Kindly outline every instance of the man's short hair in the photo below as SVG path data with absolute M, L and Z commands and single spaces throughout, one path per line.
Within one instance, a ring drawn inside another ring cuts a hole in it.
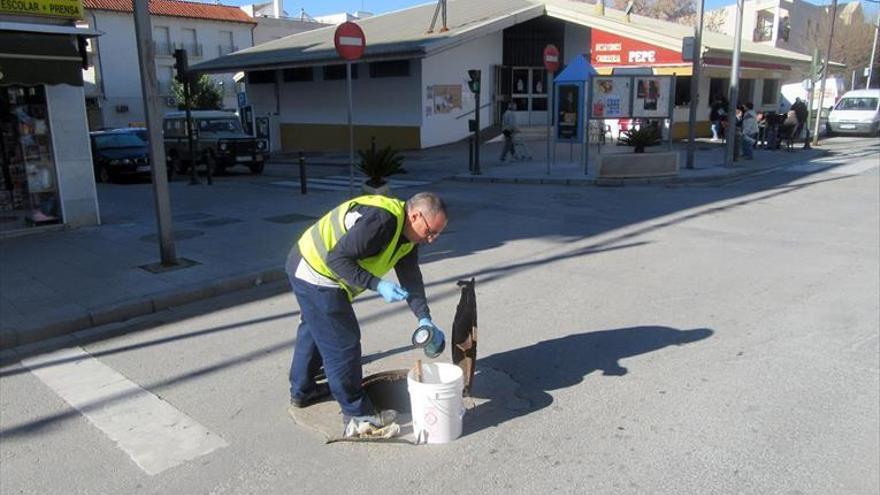
M 406 203 L 406 210 L 417 209 L 427 216 L 432 218 L 441 213 L 445 216 L 447 216 L 446 206 L 443 200 L 437 195 L 431 192 L 419 192 L 411 197 Z

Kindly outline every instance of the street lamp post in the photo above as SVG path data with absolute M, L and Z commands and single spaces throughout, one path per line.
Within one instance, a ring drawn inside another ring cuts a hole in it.
M 736 141 L 736 107 L 738 99 L 739 72 L 741 48 L 744 0 L 737 0 L 737 8 L 735 28 L 734 50 L 732 55 L 729 94 L 726 136 L 726 144 L 724 162 L 725 166 L 732 166 Z
M 694 162 L 696 131 L 696 125 L 697 111 L 699 104 L 699 83 L 701 63 L 702 48 L 701 39 L 703 26 L 704 4 L 704 0 L 700 0 L 698 4 L 697 24 L 695 26 L 695 32 L 692 56 L 692 71 L 690 89 L 690 98 L 688 132 L 688 139 L 686 159 L 686 168 L 690 169 L 694 169 Z

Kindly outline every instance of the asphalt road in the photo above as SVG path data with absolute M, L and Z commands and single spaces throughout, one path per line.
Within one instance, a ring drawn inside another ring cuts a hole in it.
M 505 376 L 516 384 L 515 396 L 495 396 L 465 417 L 465 436 L 443 446 L 325 444 L 313 432 L 295 425 L 287 415 L 287 372 L 298 312 L 294 298 L 280 285 L 269 285 L 161 313 L 151 329 L 0 369 L 0 482 L 2 493 L 353 493 L 875 494 L 880 492 L 880 148 L 878 140 L 840 138 L 827 143 L 836 152 L 822 159 L 708 187 L 587 188 L 442 182 L 432 186 L 450 201 L 449 230 L 423 254 L 423 268 L 434 319 L 450 328 L 457 301 L 456 279 L 476 277 L 480 329 L 478 379 Z M 363 327 L 365 355 L 414 359 L 419 354 L 405 348 L 416 322 L 404 307 L 366 296 L 355 305 Z

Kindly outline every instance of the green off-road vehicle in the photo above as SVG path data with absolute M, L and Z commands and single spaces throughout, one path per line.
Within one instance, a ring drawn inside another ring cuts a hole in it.
M 191 111 L 194 131 L 194 154 L 196 163 L 210 167 L 215 175 L 222 174 L 226 168 L 238 165 L 246 166 L 255 174 L 260 174 L 263 170 L 265 162 L 268 158 L 268 140 L 253 137 L 245 132 L 237 115 L 226 111 Z M 163 127 L 165 150 L 168 160 L 176 172 L 184 174 L 190 169 L 190 155 L 186 131 L 186 112 L 180 111 L 167 113 L 164 118 Z

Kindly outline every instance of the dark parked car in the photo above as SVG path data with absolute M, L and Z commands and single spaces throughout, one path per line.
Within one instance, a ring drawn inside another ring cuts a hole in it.
M 143 137 L 146 133 L 145 129 L 137 128 L 125 128 L 100 131 L 90 133 L 94 171 L 97 182 L 109 182 L 125 177 L 149 177 L 151 172 L 148 145 Z M 172 171 L 170 167 L 166 167 L 170 178 Z

